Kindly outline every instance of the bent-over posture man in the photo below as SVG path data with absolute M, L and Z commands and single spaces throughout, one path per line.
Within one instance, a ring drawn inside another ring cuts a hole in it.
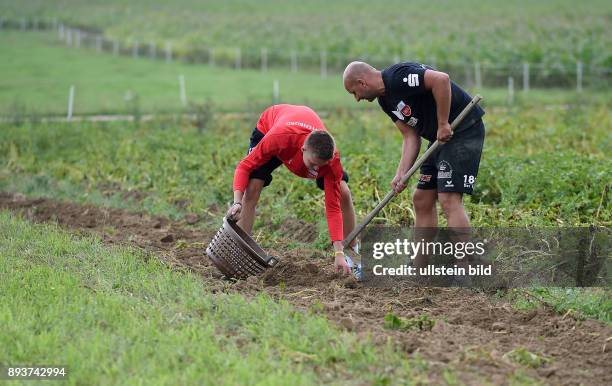
M 471 100 L 470 96 L 450 79 L 448 75 L 423 64 L 408 62 L 395 64 L 381 71 L 363 62 L 352 62 L 346 68 L 343 75 L 344 88 L 358 101 L 365 99 L 371 102 L 376 98 L 383 111 L 390 117 L 403 136 L 402 156 L 391 184 L 396 193 L 406 188 L 401 179 L 414 163 L 419 153 L 422 137 L 430 141 L 430 147 L 436 139 L 444 143 L 420 168 L 420 177 L 413 199 L 416 217 L 415 228 L 435 228 L 438 224 L 436 201 L 440 203 L 448 222 L 448 228 L 470 228 L 470 223 L 462 203 L 462 194 L 472 194 L 478 171 L 484 139 L 483 110 L 477 105 L 453 133 L 449 124 Z
M 350 273 L 351 258 L 346 259 L 342 239 L 355 227 L 355 214 L 350 191 L 348 185 L 348 175 L 343 170 L 333 137 L 329 133 L 318 115 L 310 107 L 284 104 L 270 106 L 262 113 L 256 126 L 252 132 L 247 156 L 239 162 L 235 170 L 233 186 L 234 192 L 234 203 L 227 212 L 227 216 L 236 220 L 239 226 L 250 235 L 255 217 L 255 211 L 262 189 L 271 183 L 273 171 L 283 163 L 292 173 L 304 178 L 316 179 L 317 186 L 325 192 L 325 200 L 326 216 L 330 235 L 335 251 L 335 260 L 334 265 L 337 271 Z

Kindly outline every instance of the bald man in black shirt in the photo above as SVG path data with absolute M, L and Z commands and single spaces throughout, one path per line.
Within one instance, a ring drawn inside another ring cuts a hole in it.
M 400 181 L 414 163 L 420 151 L 421 137 L 430 141 L 430 147 L 436 139 L 444 144 L 420 167 L 421 174 L 413 199 L 416 216 L 415 228 L 437 228 L 436 201 L 439 201 L 447 219 L 448 226 L 454 228 L 470 228 L 470 223 L 462 203 L 462 195 L 472 193 L 478 171 L 484 138 L 483 111 L 478 105 L 453 132 L 449 124 L 471 100 L 470 96 L 450 79 L 448 75 L 423 64 L 408 62 L 395 64 L 381 71 L 363 62 L 352 62 L 346 68 L 343 75 L 344 88 L 359 101 L 363 99 L 371 102 L 376 98 L 382 109 L 392 120 L 403 136 L 402 154 L 396 174 L 391 183 L 393 189 L 398 193 L 406 188 Z

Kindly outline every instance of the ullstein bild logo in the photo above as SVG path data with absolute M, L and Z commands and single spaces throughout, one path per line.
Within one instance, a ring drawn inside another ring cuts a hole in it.
M 490 276 L 492 273 L 492 265 L 483 266 L 475 265 L 460 266 L 456 264 L 450 267 L 446 266 L 439 266 L 429 265 L 422 267 L 411 266 L 407 264 L 404 264 L 397 267 L 384 267 L 381 265 L 375 265 L 372 270 L 373 274 L 377 276 L 412 276 L 417 277 L 440 276 Z

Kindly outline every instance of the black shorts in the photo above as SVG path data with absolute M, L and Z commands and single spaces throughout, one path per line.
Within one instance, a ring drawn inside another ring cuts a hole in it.
M 435 189 L 439 192 L 455 192 L 472 194 L 478 172 L 485 134 L 484 123 L 479 119 L 472 125 L 459 132 L 455 132 L 452 139 L 441 147 L 420 166 L 420 176 L 417 188 L 427 190 Z
M 259 179 L 264 181 L 264 187 L 269 186 L 273 178 L 272 173 L 275 169 L 282 165 L 282 161 L 276 157 L 272 157 L 267 163 L 251 172 L 249 179 Z M 261 141 L 264 136 L 257 128 L 254 128 L 251 134 L 248 151 L 248 155 L 256 145 Z M 322 177 L 316 179 L 316 184 L 319 189 L 324 190 L 324 178 Z M 342 180 L 348 183 L 349 177 L 347 173 L 343 170 Z

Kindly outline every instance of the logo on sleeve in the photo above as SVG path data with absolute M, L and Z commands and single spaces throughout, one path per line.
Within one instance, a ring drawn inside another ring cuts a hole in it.
M 409 105 L 405 105 L 401 110 L 401 112 L 405 117 L 409 117 L 411 114 L 411 107 Z
M 406 115 L 404 113 L 405 111 L 409 113 L 411 113 L 411 111 L 410 106 L 406 105 L 405 102 L 401 101 L 397 104 L 396 110 L 392 111 L 399 119 L 403 121 L 404 120 Z M 404 108 L 408 107 L 407 108 L 407 109 Z
M 406 122 L 409 126 L 414 127 L 416 127 L 418 120 L 417 118 L 413 117 L 411 117 L 412 113 L 411 107 L 404 102 L 405 101 L 400 101 L 397 105 L 396 110 L 392 111 L 394 115 L 396 115 L 400 120 L 405 121 L 405 117 L 406 118 L 410 117 L 408 121 Z
M 419 85 L 419 83 L 418 74 L 408 74 L 408 76 L 403 78 L 403 82 L 408 84 L 409 87 L 418 87 Z
M 404 117 L 409 117 L 411 114 L 411 107 L 401 100 L 397 105 L 397 110 L 394 112 L 400 119 L 404 120 Z M 397 114 L 399 113 L 400 115 Z

